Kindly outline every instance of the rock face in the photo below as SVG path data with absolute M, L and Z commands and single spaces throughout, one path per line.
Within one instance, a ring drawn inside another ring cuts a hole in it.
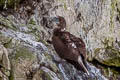
M 8 57 L 8 52 L 6 48 L 1 44 L 0 45 L 0 76 L 1 80 L 3 79 L 4 80 L 8 80 L 8 78 L 10 75 L 11 66 L 10 65 L 10 61 Z
M 13 8 L 17 7 L 15 6 L 17 5 L 23 0 L 1 0 L 0 3 L 0 9 L 4 9 Z
M 3 11 L 0 11 L 0 80 L 56 80 L 89 80 L 87 79 L 94 80 L 119 80 L 120 76 L 120 72 L 118 68 L 120 67 L 120 25 L 120 1 L 118 0 L 28 0 L 16 0 L 2 0 L 0 2 L 0 9 Z M 48 17 L 59 16 L 64 16 L 66 20 L 67 24 L 67 30 L 71 33 L 77 36 L 82 38 L 86 44 L 87 51 L 88 55 L 88 60 L 93 63 L 89 63 L 88 62 L 88 67 L 91 74 L 90 78 L 85 76 L 87 75 L 82 72 L 77 70 L 70 64 L 66 62 L 60 63 L 55 62 L 61 59 L 59 57 L 52 46 L 46 42 L 49 38 L 50 40 L 52 35 L 52 31 L 54 28 L 53 24 L 49 19 L 45 18 Z M 99 69 L 94 66 L 93 65 L 94 61 L 98 61 L 94 65 L 98 64 L 96 65 L 101 69 Z

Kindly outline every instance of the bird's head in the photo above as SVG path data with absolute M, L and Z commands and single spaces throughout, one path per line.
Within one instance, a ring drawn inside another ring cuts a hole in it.
M 65 29 L 66 27 L 66 20 L 63 18 L 65 17 L 59 16 L 55 17 L 52 17 L 51 20 L 56 23 L 57 27 L 61 29 Z

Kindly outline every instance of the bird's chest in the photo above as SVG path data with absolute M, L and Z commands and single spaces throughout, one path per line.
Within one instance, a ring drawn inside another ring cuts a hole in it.
M 76 58 L 76 60 L 78 56 L 78 52 L 75 52 L 77 51 L 71 48 L 66 47 L 66 45 L 58 38 L 60 37 L 54 37 L 52 38 L 53 42 L 53 45 L 55 50 L 61 58 L 66 58 L 66 59 L 69 58 L 68 59 L 72 57 L 73 58 L 75 59 Z M 66 56 L 67 56 L 67 57 L 66 57 Z M 75 58 L 74 58 L 74 57 L 75 57 Z
M 67 53 L 66 48 L 62 41 L 57 37 L 53 37 L 52 39 L 54 48 L 56 52 L 57 52 L 60 57 L 65 57 L 63 56 Z

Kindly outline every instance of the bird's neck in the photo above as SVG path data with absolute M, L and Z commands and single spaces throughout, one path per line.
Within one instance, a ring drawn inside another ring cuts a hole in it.
M 66 29 L 65 28 L 61 28 L 60 31 L 65 31 Z
M 60 29 L 66 28 L 66 22 L 60 22 L 58 25 L 58 27 L 62 28 Z
M 55 28 L 53 31 L 53 35 L 57 36 L 58 35 L 62 32 L 66 31 L 65 30 L 65 28 Z
M 55 28 L 53 31 L 53 35 L 56 36 L 58 35 L 61 29 L 59 28 Z

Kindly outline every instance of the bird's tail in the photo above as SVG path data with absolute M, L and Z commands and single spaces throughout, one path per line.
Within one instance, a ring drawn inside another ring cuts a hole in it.
M 85 65 L 83 62 L 83 60 L 81 56 L 78 57 L 78 62 L 83 69 L 87 74 L 89 77 L 90 74 Z

